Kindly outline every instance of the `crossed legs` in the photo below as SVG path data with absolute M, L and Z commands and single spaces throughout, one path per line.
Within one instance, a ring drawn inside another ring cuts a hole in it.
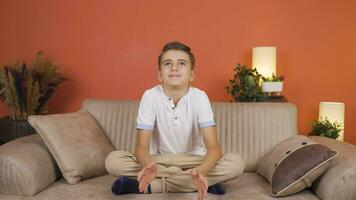
M 196 167 L 204 160 L 204 156 L 180 154 L 168 154 L 164 155 L 151 155 L 152 160 L 157 163 L 157 177 L 152 181 L 151 186 L 152 193 L 181 192 L 192 192 L 196 191 L 195 186 L 191 180 L 191 176 L 186 170 Z M 222 156 L 212 170 L 206 176 L 209 186 L 212 185 L 234 179 L 243 173 L 244 166 L 242 158 L 239 155 L 231 153 L 227 153 Z M 110 153 L 107 157 L 105 163 L 106 168 L 109 173 L 110 174 L 116 177 L 124 176 L 136 179 L 141 168 L 136 157 L 131 153 L 125 151 L 117 150 Z

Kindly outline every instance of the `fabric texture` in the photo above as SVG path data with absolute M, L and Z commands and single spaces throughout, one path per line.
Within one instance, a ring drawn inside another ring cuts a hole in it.
M 287 139 L 281 142 L 271 149 L 261 160 L 258 167 L 257 173 L 265 177 L 271 183 L 271 194 L 274 196 L 284 196 L 294 194 L 308 187 L 321 175 L 325 172 L 330 164 L 331 160 L 337 156 L 337 152 L 323 145 L 319 144 L 305 136 L 299 135 Z
M 137 119 L 137 128 L 151 131 L 153 132 L 150 150 L 150 154 L 181 153 L 187 153 L 204 156 L 207 153 L 205 147 L 200 129 L 215 125 L 212 108 L 209 100 L 205 92 L 195 87 L 190 87 L 187 93 L 178 101 L 177 105 L 175 105 L 172 98 L 166 95 L 162 86 L 163 85 L 158 85 L 145 91 L 141 99 Z
M 102 175 L 106 173 L 104 162 L 106 157 L 113 149 L 113 148 L 100 127 L 92 116 L 86 111 L 79 111 L 79 112 L 63 114 L 57 114 L 41 116 L 42 115 L 30 116 L 28 119 L 30 123 L 36 130 L 43 139 L 51 153 L 55 159 L 61 171 L 64 178 L 71 184 L 78 184 L 81 180 Z
M 196 187 L 192 182 L 188 170 L 197 166 L 203 161 L 204 157 L 196 155 L 174 154 L 167 154 L 163 155 L 154 155 L 151 157 L 157 164 L 157 177 L 151 184 L 152 193 L 183 192 L 191 192 L 196 191 Z M 243 173 L 244 165 L 242 158 L 236 154 L 229 153 L 222 156 L 222 158 L 218 161 L 216 165 L 206 176 L 209 186 L 234 179 Z M 117 150 L 110 153 L 106 159 L 105 164 L 107 171 L 112 175 L 116 177 L 124 176 L 129 177 L 136 178 L 138 173 L 141 169 L 136 157 L 129 152 Z
M 16 195 L 29 196 L 34 195 L 51 185 L 61 174 L 55 161 L 46 147 L 39 134 L 33 135 L 17 139 L 0 146 L 0 193 Z
M 144 194 L 134 194 L 117 196 L 112 194 L 111 189 L 111 185 L 117 179 L 109 174 L 102 176 L 82 181 L 80 184 L 70 185 L 63 178 L 57 181 L 45 190 L 32 197 L 25 197 L 0 194 L 0 199 L 3 200 L 195 200 L 197 197 L 197 193 L 161 193 L 142 195 Z M 278 198 L 271 197 L 269 194 L 269 183 L 262 177 L 254 173 L 244 173 L 236 179 L 222 184 L 226 191 L 226 195 L 220 195 L 208 194 L 207 200 L 321 200 L 309 190 L 304 190 L 297 194 L 290 196 Z

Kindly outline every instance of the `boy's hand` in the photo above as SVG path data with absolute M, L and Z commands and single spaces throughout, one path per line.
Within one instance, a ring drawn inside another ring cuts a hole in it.
M 138 174 L 139 187 L 139 191 L 142 192 L 146 193 L 147 192 L 147 188 L 148 186 L 156 176 L 157 174 L 157 166 L 155 162 L 151 162 L 151 163 L 141 170 Z
M 190 172 L 190 174 L 192 178 L 193 182 L 197 189 L 198 195 L 198 200 L 202 200 L 207 196 L 208 184 L 208 183 L 205 177 L 199 173 L 199 171 L 195 169 L 191 169 Z

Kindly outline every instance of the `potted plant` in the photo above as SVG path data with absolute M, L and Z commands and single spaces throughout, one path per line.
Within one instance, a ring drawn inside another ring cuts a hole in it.
M 27 121 L 28 115 L 47 114 L 47 102 L 57 87 L 62 81 L 67 80 L 59 71 L 59 66 L 48 60 L 43 60 L 43 52 L 38 51 L 36 57 L 30 70 L 25 63 L 21 64 L 19 61 L 4 66 L 0 68 L 0 100 L 7 104 L 10 112 L 10 116 L 0 119 L 0 128 L 1 132 L 0 136 L 3 143 L 9 141 L 18 137 L 28 135 L 35 132 L 34 130 Z
M 284 76 L 277 76 L 274 74 L 272 74 L 272 77 L 262 77 L 262 82 L 261 87 L 262 85 L 262 91 L 267 93 L 270 95 L 278 94 L 277 95 L 278 97 L 283 90 L 283 86 Z
M 318 136 L 322 136 L 330 138 L 337 139 L 339 136 L 340 131 L 341 133 L 341 124 L 337 122 L 336 121 L 332 123 L 326 118 L 320 118 L 322 119 L 313 121 L 311 135 Z
M 256 69 L 252 69 L 247 67 L 248 66 L 243 66 L 239 64 L 237 64 L 234 69 L 235 73 L 233 79 L 229 80 L 230 84 L 230 85 L 226 87 L 227 92 L 233 97 L 234 101 L 249 102 L 254 102 L 261 101 L 265 99 L 266 99 L 266 95 L 262 92 L 260 87 L 259 85 L 259 81 L 262 76 L 262 75 L 258 73 Z

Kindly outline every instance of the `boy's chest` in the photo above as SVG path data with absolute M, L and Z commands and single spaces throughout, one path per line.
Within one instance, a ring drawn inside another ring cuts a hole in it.
M 156 114 L 157 120 L 162 122 L 163 121 L 166 123 L 174 125 L 180 125 L 191 126 L 197 117 L 196 111 L 193 104 L 189 101 L 187 99 L 183 99 L 179 101 L 178 101 L 177 105 L 174 105 L 173 101 L 160 102 L 160 104 L 156 105 Z

